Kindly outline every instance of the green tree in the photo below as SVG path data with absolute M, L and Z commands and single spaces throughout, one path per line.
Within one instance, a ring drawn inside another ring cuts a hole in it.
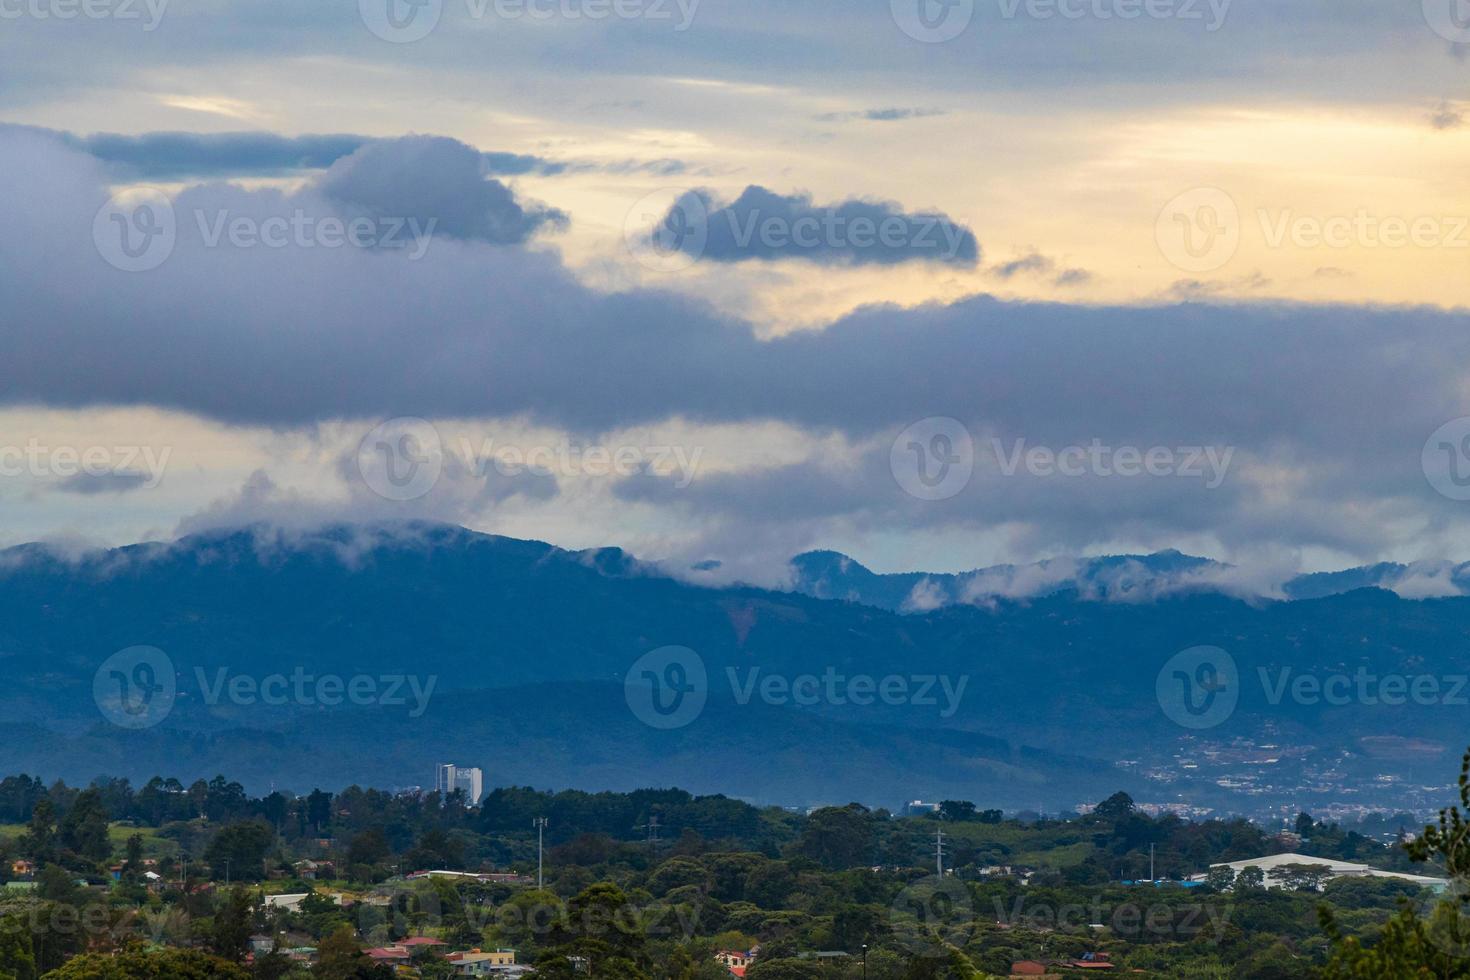
M 47 863 L 55 860 L 55 808 L 49 799 L 43 798 L 35 803 L 27 829 L 20 841 L 21 853 L 25 854 L 38 862 Z
M 59 835 L 62 846 L 94 863 L 103 863 L 111 856 L 111 845 L 108 833 L 109 816 L 103 804 L 101 793 L 94 787 L 80 793 L 60 823 Z
M 33 943 L 25 922 L 17 916 L 0 917 L 0 980 L 35 980 L 37 972 Z
M 833 870 L 860 866 L 871 863 L 876 843 L 876 832 L 870 811 L 859 804 L 854 803 L 843 807 L 830 807 L 818 809 L 809 816 L 796 846 L 796 853 L 821 863 L 825 867 Z
M 939 815 L 944 821 L 963 822 L 973 821 L 976 817 L 976 807 L 974 803 L 966 801 L 947 800 L 940 802 Z
M 197 950 L 169 948 L 150 952 L 134 949 L 114 955 L 88 953 L 75 957 L 56 969 L 44 975 L 43 980 L 250 980 L 250 974 L 240 966 Z
M 203 856 L 213 878 L 253 882 L 261 880 L 265 872 L 264 862 L 267 853 L 274 843 L 275 834 L 270 825 L 262 821 L 246 821 L 226 826 L 217 833 L 206 848 Z
M 318 947 L 317 961 L 312 976 L 332 980 L 391 980 L 393 973 L 392 969 L 382 964 L 374 964 L 363 951 L 350 926 L 343 924 L 321 941 Z
M 1264 888 L 1265 883 L 1265 873 L 1260 867 L 1252 865 L 1242 869 L 1235 878 L 1234 887 L 1239 890 Z
M 222 898 L 215 909 L 208 941 L 209 950 L 215 955 L 236 963 L 243 962 L 249 948 L 249 938 L 253 930 L 253 898 L 245 888 L 236 887 L 229 890 Z
M 1222 864 L 1211 868 L 1204 879 L 1205 885 L 1218 892 L 1226 891 L 1234 885 L 1236 878 L 1235 871 L 1227 865 Z

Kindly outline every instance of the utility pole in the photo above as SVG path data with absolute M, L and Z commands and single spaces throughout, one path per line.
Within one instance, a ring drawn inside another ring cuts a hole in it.
M 944 854 L 944 845 L 945 835 L 942 828 L 936 831 L 936 838 L 935 842 L 936 852 L 936 872 L 939 878 L 943 879 L 944 873 L 944 866 L 943 862 Z
M 532 820 L 538 831 L 538 869 L 537 880 L 538 890 L 544 886 L 543 859 L 544 829 L 547 825 L 547 817 L 538 817 Z
M 1150 883 L 1156 882 L 1155 869 L 1155 844 L 1151 843 L 1150 846 Z
M 651 854 L 655 859 L 657 856 L 657 851 L 659 827 L 658 817 L 655 815 L 650 815 L 648 822 L 642 829 L 646 829 L 648 834 L 648 840 Z

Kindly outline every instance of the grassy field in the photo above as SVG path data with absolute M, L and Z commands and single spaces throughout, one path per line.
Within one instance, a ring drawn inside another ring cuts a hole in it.
M 145 857 L 160 858 L 178 853 L 178 846 L 176 842 L 160 836 L 157 828 L 135 827 L 120 823 L 112 823 L 109 828 L 109 838 L 112 844 L 115 858 L 124 856 L 127 839 L 135 833 L 143 838 Z M 0 841 L 12 841 L 21 836 L 27 829 L 26 824 L 0 824 Z

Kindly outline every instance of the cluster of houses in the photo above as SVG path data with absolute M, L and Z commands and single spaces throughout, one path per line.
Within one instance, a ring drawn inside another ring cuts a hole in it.
M 365 953 L 372 962 L 386 965 L 408 975 L 414 975 L 412 969 L 431 954 L 442 955 L 458 977 L 493 977 L 502 980 L 518 980 L 535 971 L 529 966 L 517 964 L 515 950 L 506 949 L 484 950 L 477 948 L 447 952 L 448 942 L 425 936 L 413 936 L 384 946 L 365 949 Z M 310 945 L 280 947 L 280 952 L 294 962 L 310 964 L 316 960 L 317 949 Z M 251 936 L 249 962 L 278 948 L 277 938 L 267 935 Z
M 1051 978 L 1058 980 L 1064 975 L 1061 971 L 1112 971 L 1117 965 L 1111 962 L 1109 952 L 1088 952 L 1078 959 L 1037 961 L 1033 960 L 1019 961 L 1013 963 L 1009 974 L 1013 978 L 1026 978 L 1032 980 Z

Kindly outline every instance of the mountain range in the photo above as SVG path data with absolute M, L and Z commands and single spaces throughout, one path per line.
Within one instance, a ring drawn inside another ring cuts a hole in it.
M 1423 561 L 1409 564 L 1381 563 L 1338 571 L 1293 575 L 1274 581 L 1260 576 L 1248 577 L 1237 566 L 1167 550 L 1151 554 L 1054 559 L 1023 565 L 996 565 L 958 573 L 911 572 L 875 573 L 847 555 L 831 551 L 812 551 L 796 556 L 791 563 L 793 589 L 815 597 L 845 600 L 903 612 L 924 611 L 955 604 L 985 604 L 1005 599 L 1025 599 L 1069 593 L 1082 601 L 1118 601 L 1147 602 L 1171 595 L 1211 592 L 1248 598 L 1309 599 L 1374 587 L 1391 591 L 1407 599 L 1470 596 L 1470 563 Z
M 614 548 L 579 552 L 442 525 L 331 526 L 307 533 L 253 527 L 69 556 L 35 544 L 0 552 L 0 770 L 85 781 L 100 774 L 196 778 L 225 773 L 255 789 L 426 785 L 439 761 L 483 767 L 487 785 L 623 789 L 662 784 L 786 805 L 963 798 L 991 807 L 1059 810 L 1124 788 L 1142 801 L 1191 802 L 1241 812 L 1278 798 L 1404 802 L 1407 783 L 1442 781 L 1465 742 L 1465 707 L 1282 697 L 1277 677 L 1367 672 L 1452 679 L 1470 669 L 1470 599 L 1411 599 L 1371 585 L 1404 581 L 1402 565 L 1294 580 L 1297 599 L 1245 598 L 1210 588 L 1162 586 L 1229 568 L 1176 553 L 1076 561 L 945 576 L 880 576 L 833 552 L 799 556 L 794 590 L 696 586 Z M 1181 726 L 1165 707 L 1166 664 L 1180 651 L 1206 644 L 1228 652 L 1238 670 L 1238 707 L 1207 730 Z M 166 715 L 139 730 L 118 727 L 99 693 L 117 680 L 108 659 L 140 645 L 161 651 L 177 693 Z M 670 646 L 692 650 L 703 673 L 704 708 L 677 728 L 650 726 L 633 696 L 647 654 Z M 267 704 L 270 679 L 304 674 L 429 693 L 419 700 L 368 699 L 356 704 L 293 696 Z M 1046 587 L 983 593 L 977 582 L 1022 582 L 1039 574 Z M 927 578 L 952 601 L 912 602 Z M 873 697 L 886 681 L 904 695 Z

